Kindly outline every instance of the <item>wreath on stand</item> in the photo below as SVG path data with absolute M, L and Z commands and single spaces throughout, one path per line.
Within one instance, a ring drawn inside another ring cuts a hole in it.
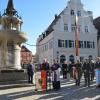
M 38 82 L 42 88 L 44 81 L 43 83 L 43 79 L 42 78 L 38 80 Z

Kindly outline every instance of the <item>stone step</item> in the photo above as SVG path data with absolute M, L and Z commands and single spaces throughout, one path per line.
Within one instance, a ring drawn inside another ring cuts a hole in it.
M 8 82 L 4 83 L 5 82 L 1 83 L 0 84 L 0 90 L 5 89 L 9 89 L 14 88 L 25 87 L 34 86 L 36 85 L 27 83 L 27 80 L 21 80 L 19 81 L 14 81 L 10 82 L 12 81 Z

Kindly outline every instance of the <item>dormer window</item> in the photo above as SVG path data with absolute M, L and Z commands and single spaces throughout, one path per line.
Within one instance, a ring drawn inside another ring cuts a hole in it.
M 90 32 L 88 30 L 88 26 L 85 26 L 85 32 Z
M 75 25 L 73 23 L 71 26 L 71 30 L 74 31 L 75 31 Z
M 74 15 L 74 10 L 71 10 L 71 15 Z
M 81 12 L 79 10 L 77 13 L 78 16 L 81 16 Z

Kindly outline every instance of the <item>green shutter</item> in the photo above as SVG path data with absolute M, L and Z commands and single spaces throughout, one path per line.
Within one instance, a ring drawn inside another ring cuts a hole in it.
M 61 40 L 58 40 L 58 47 L 61 47 Z
M 65 46 L 67 49 L 68 45 L 68 40 L 65 40 Z

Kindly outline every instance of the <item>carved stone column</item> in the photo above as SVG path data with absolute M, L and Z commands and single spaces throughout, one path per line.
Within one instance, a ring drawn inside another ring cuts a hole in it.
M 21 68 L 20 57 L 20 53 L 21 49 L 19 45 L 18 44 L 14 44 L 14 68 L 20 70 Z
M 1 57 L 2 61 L 1 62 L 2 69 L 7 69 L 7 40 L 2 40 L 1 47 Z

